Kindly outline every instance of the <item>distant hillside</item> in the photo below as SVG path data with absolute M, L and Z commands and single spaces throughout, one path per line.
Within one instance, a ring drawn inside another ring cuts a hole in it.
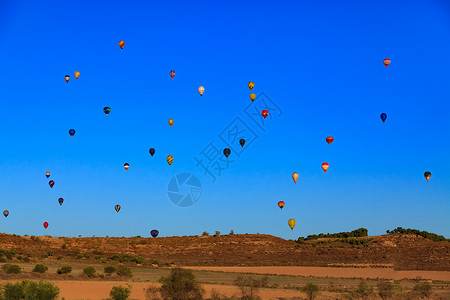
M 268 266 L 272 265 L 287 266 L 341 266 L 345 264 L 357 265 L 362 264 L 392 266 L 398 270 L 441 270 L 450 271 L 450 241 L 435 242 L 414 234 L 400 234 L 366 237 L 342 238 L 324 238 L 305 241 L 299 243 L 268 235 L 256 234 L 205 236 L 193 236 L 148 238 L 134 237 L 130 238 L 108 237 L 77 238 L 53 237 L 27 237 L 5 234 L 0 234 L 0 261 L 7 262 L 22 260 L 31 263 L 59 258 L 59 262 L 82 260 L 102 261 L 113 260 L 125 263 L 149 265 L 153 264 L 166 265 L 174 264 L 183 266 Z

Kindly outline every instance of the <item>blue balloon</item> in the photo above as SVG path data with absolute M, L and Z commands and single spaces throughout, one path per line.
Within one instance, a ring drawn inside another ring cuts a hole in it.
M 70 129 L 69 132 L 70 136 L 73 137 L 75 133 L 75 130 L 74 129 Z
M 158 230 L 152 230 L 151 233 L 152 237 L 154 237 L 154 238 L 158 236 L 159 233 Z
M 383 122 L 384 123 L 387 117 L 387 114 L 386 113 L 382 113 L 380 116 L 380 117 Z

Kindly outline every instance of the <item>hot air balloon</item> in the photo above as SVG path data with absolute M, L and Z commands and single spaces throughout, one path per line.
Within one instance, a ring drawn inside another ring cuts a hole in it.
M 48 222 L 44 222 L 43 225 L 46 230 L 49 224 L 48 223 Z
M 127 171 L 129 167 L 129 165 L 130 164 L 126 163 L 124 165 L 125 170 Z
M 335 139 L 331 136 L 328 136 L 326 139 L 327 142 L 330 146 L 331 144 L 334 140 Z
M 119 41 L 119 45 L 122 50 L 125 44 L 125 42 L 123 41 Z
M 428 182 L 431 176 L 431 173 L 428 171 L 427 170 L 424 174 L 425 179 L 426 177 L 427 182 Z
M 6 217 L 9 215 L 9 211 L 8 210 L 4 210 L 3 215 L 4 213 L 5 218 Z
M 52 189 L 55 183 L 53 180 L 51 180 L 49 181 L 49 185 Z
M 149 152 L 152 157 L 155 153 L 155 149 L 154 148 L 150 148 L 149 151 Z
M 285 207 L 285 202 L 283 201 L 279 201 L 278 204 L 279 208 L 282 209 L 283 209 L 284 205 Z
M 68 75 L 65 76 L 65 81 L 68 83 L 70 79 L 70 76 Z
M 172 155 L 168 155 L 167 157 L 167 161 L 169 165 L 171 165 L 173 161 L 173 159 L 174 159 Z
M 206 89 L 202 86 L 201 85 L 198 89 L 200 95 L 202 96 L 205 90 Z
M 251 91 L 253 89 L 255 84 L 253 83 L 255 82 L 250 82 L 249 81 L 248 86 L 250 89 Z
M 170 74 L 171 78 L 173 79 L 175 75 L 175 71 L 173 70 L 171 70 L 169 74 Z
M 384 65 L 385 65 L 387 68 L 390 63 L 390 59 L 386 58 L 383 60 Z
M 152 236 L 152 237 L 156 238 L 157 237 L 159 233 L 158 230 L 151 230 L 151 232 L 150 232 Z
M 263 110 L 261 113 L 264 118 L 264 119 L 268 116 L 269 112 L 267 110 Z
M 60 205 L 62 205 L 64 201 L 64 199 L 63 198 L 59 198 L 58 201 Z
M 288 224 L 291 229 L 292 230 L 293 230 L 296 224 L 296 223 L 295 219 L 290 219 L 288 222 Z
M 48 170 L 45 174 L 46 177 L 49 178 L 51 174 Z
M 256 95 L 253 93 L 252 92 L 249 96 L 252 102 L 256 99 Z
M 103 110 L 106 115 L 107 117 L 108 115 L 109 114 L 111 110 L 110 107 L 104 107 L 104 109 Z
M 296 172 L 294 172 L 292 175 L 292 177 L 294 181 L 295 184 L 297 180 L 298 180 L 299 176 L 300 175 Z
M 122 208 L 121 207 L 120 205 L 115 205 L 115 208 L 116 212 L 120 212 L 118 211 Z
M 174 123 L 174 120 L 173 119 L 169 119 L 168 122 L 170 126 L 171 128 Z
M 380 117 L 383 122 L 384 123 L 387 118 L 387 114 L 386 113 L 382 113 L 380 116 Z
M 325 172 L 326 173 L 329 167 L 329 164 L 327 162 L 323 162 L 325 163 L 322 163 L 322 168 Z
M 231 153 L 231 150 L 229 148 L 225 148 L 223 151 L 223 152 L 226 157 L 227 159 L 228 157 Z
M 245 145 L 245 139 L 240 139 L 240 141 L 239 142 L 242 147 Z
M 80 72 L 79 71 L 75 71 L 74 74 L 76 79 L 78 79 L 80 75 Z
M 70 129 L 69 131 L 69 135 L 73 138 L 74 135 L 76 131 L 74 129 Z

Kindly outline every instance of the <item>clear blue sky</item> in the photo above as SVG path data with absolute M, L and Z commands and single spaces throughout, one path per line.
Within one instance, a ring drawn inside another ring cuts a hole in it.
M 9 218 L 0 218 L 0 231 L 13 234 L 68 236 L 149 236 L 151 229 L 158 229 L 161 236 L 195 235 L 204 232 L 266 233 L 289 239 L 322 232 L 350 231 L 360 227 L 369 228 L 369 235 L 377 235 L 398 226 L 420 229 L 450 237 L 450 47 L 450 4 L 446 1 L 367 1 L 245 1 L 59 1 L 5 1 L 0 1 L 0 115 L 0 211 L 10 210 Z M 196 164 L 194 157 L 239 115 L 259 136 L 239 158 L 233 150 L 230 157 L 235 162 L 213 182 Z M 178 208 L 169 201 L 166 190 L 171 177 L 180 172 L 192 172 L 202 181 L 203 192 L 199 202 L 190 208 Z M 248 81 L 255 81 L 254 93 L 265 93 L 284 111 L 280 117 L 266 119 L 265 133 L 245 115 L 244 110 L 250 102 Z M 293 233 L 286 222 L 292 217 L 297 220 Z M 325 160 L 331 165 L 326 175 L 320 167 Z M 296 185 L 290 176 L 295 170 L 301 175 Z M 165 159 L 169 153 L 175 157 L 170 168 Z M 383 111 L 389 115 L 384 126 L 379 116 Z M 325 140 L 329 134 L 336 140 L 329 147 Z M 281 200 L 287 202 L 282 212 L 276 205 Z M 385 57 L 392 59 L 389 68 L 382 65 Z M 422 174 L 426 171 L 433 173 L 428 183 Z M 154 158 L 147 153 L 151 146 L 157 150 Z M 206 88 L 201 98 L 197 90 L 201 84 Z M 112 107 L 108 117 L 102 111 L 104 106 Z M 67 134 L 70 128 L 77 129 L 73 139 Z M 73 71 L 81 71 L 80 79 L 74 80 Z M 126 43 L 122 52 L 117 44 L 121 39 Z M 168 74 L 173 68 L 177 72 L 173 81 Z M 171 129 L 167 122 L 170 117 L 176 121 Z M 115 203 L 123 207 L 118 214 L 114 209 Z M 56 182 L 52 190 L 48 184 L 50 178 Z M 57 201 L 60 196 L 66 200 L 61 207 Z M 68 84 L 63 80 L 66 74 L 72 76 Z M 125 161 L 131 165 L 126 173 L 123 167 Z M 48 180 L 44 175 L 47 170 L 53 173 Z M 50 224 L 46 231 L 42 225 L 45 220 Z

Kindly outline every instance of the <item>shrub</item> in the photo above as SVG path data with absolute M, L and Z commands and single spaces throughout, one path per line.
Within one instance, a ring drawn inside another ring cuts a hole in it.
M 39 283 L 30 281 L 23 281 L 25 282 L 23 290 L 24 295 L 25 299 L 29 299 L 50 300 L 57 299 L 58 295 L 59 295 L 60 289 L 51 282 L 41 281 Z
M 232 229 L 229 234 L 230 235 L 234 235 L 234 231 Z
M 215 235 L 213 236 L 219 236 L 220 235 L 220 231 L 215 231 Z
M 61 247 L 62 249 L 66 249 L 67 247 L 66 243 L 65 245 L 64 243 Z
M 62 255 L 58 255 L 57 260 L 60 260 L 64 257 Z
M 28 257 L 24 257 L 23 260 L 25 262 L 30 262 L 30 258 Z M 1 257 L 0 260 L 1 262 Z
M 358 286 L 358 289 L 355 291 L 358 296 L 363 299 L 365 299 L 372 295 L 373 293 L 373 287 L 368 285 L 366 281 L 364 279 L 362 282 L 361 280 Z
M 18 260 L 22 260 L 24 258 L 20 255 L 16 257 Z
M 36 264 L 33 270 L 31 271 L 34 272 L 41 273 L 45 273 L 48 269 L 48 267 L 43 264 Z
M 431 284 L 427 282 L 422 282 L 424 283 L 419 283 L 414 286 L 413 291 L 415 294 L 421 298 L 428 298 L 431 296 L 432 292 L 432 288 Z
M 204 290 L 196 280 L 192 272 L 192 271 L 184 269 L 178 268 L 174 268 L 168 277 L 161 277 L 160 281 L 162 285 L 160 289 L 161 296 L 165 299 L 201 299 L 204 292 Z
M 88 277 L 91 278 L 95 277 L 95 275 L 96 271 L 94 267 L 90 266 L 87 267 L 83 269 L 83 274 Z
M 17 274 L 21 273 L 21 267 L 19 265 L 13 264 L 6 264 L 2 265 L 2 270 L 6 272 L 8 274 Z
M 208 232 L 204 232 L 203 231 L 202 236 L 209 236 L 209 233 Z
M 117 254 L 114 255 L 110 258 L 113 260 L 120 260 L 121 256 Z
M 110 292 L 110 296 L 111 296 L 113 300 L 124 300 L 128 299 L 131 293 L 130 286 L 128 286 L 128 288 L 120 286 L 114 286 Z
M 80 259 L 84 257 L 84 255 L 80 253 L 80 255 L 79 253 L 76 257 L 76 259 Z
M 97 260 L 101 259 L 101 256 L 99 255 L 95 256 L 94 258 Z
M 114 266 L 108 265 L 110 266 L 105 266 L 104 269 L 104 273 L 111 274 L 115 272 L 116 272 L 116 268 Z
M 13 256 L 13 254 L 11 253 L 5 253 L 5 257 L 10 260 L 12 260 Z
M 0 261 L 1 263 L 5 263 L 6 261 L 7 260 L 3 257 L 0 257 Z
M 130 268 L 125 266 L 119 266 L 117 270 L 117 275 L 119 276 L 131 278 L 132 277 L 132 273 Z
M 384 282 L 380 282 L 377 284 L 377 288 L 379 296 L 384 300 L 391 298 L 394 292 L 394 285 L 388 282 L 386 282 L 382 281 Z
M 301 289 L 306 293 L 307 297 L 309 300 L 313 300 L 317 295 L 319 292 L 319 286 L 318 286 L 314 284 L 310 283 L 308 284 Z
M 72 267 L 68 265 L 64 265 L 66 266 L 63 266 L 59 269 L 57 270 L 57 274 L 68 274 L 72 271 Z

